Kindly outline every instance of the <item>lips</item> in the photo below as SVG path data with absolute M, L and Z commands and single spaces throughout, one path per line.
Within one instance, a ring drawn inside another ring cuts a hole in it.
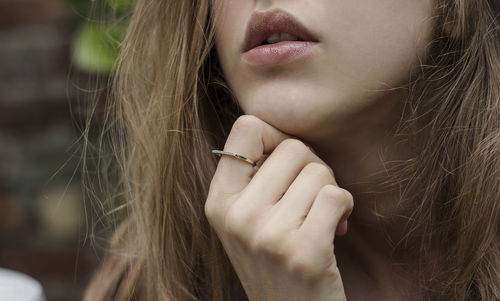
M 268 37 L 273 33 L 277 32 L 282 33 L 287 33 L 297 37 L 302 41 L 318 42 L 318 39 L 303 25 L 292 15 L 280 9 L 274 9 L 264 12 L 255 12 L 252 16 L 247 27 L 245 38 L 242 49 L 242 52 L 246 52 L 263 44 Z

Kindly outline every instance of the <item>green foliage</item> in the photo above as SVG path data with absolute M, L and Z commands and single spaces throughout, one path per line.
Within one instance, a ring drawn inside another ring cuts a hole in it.
M 86 16 L 89 10 L 91 1 L 87 0 L 66 0 L 75 11 L 78 15 L 82 16 Z
M 134 1 L 135 0 L 106 0 L 107 4 L 113 9 L 117 11 L 128 11 L 132 6 L 133 8 Z
M 73 43 L 73 53 L 72 55 L 75 66 L 84 71 L 95 73 L 111 73 L 114 71 L 116 60 L 120 50 L 120 46 L 124 36 L 128 23 L 129 16 L 133 8 L 135 0 L 65 0 L 82 19 L 82 23 Z
M 76 66 L 81 69 L 89 72 L 98 73 L 108 73 L 114 71 L 115 63 L 117 57 L 120 49 L 120 45 L 126 26 L 117 24 L 110 24 L 103 26 L 99 26 L 95 24 L 85 23 L 81 28 L 77 36 L 73 46 L 73 60 Z

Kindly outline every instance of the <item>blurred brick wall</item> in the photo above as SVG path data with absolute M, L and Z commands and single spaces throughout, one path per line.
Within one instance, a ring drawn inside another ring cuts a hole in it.
M 75 144 L 79 135 L 73 119 L 80 117 L 70 114 L 71 109 L 79 115 L 79 100 L 86 98 L 77 87 L 81 84 L 73 75 L 78 73 L 70 68 L 70 46 L 79 21 L 62 1 L 52 0 L 1 0 L 0 5 L 0 267 L 17 270 L 38 279 L 43 285 L 48 301 L 80 300 L 82 292 L 96 264 L 99 252 L 84 244 L 86 232 L 83 195 L 80 183 L 79 144 Z

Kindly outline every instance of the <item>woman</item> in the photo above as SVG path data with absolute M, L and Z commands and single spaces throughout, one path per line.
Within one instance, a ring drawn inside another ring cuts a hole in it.
M 124 44 L 115 85 L 111 124 L 115 125 L 114 149 L 120 172 L 124 206 L 124 220 L 112 239 L 106 260 L 87 290 L 86 300 L 400 300 L 500 300 L 500 3 L 496 0 L 268 1 L 184 1 L 138 0 Z M 222 154 L 219 162 L 210 150 L 233 152 L 247 159 Z

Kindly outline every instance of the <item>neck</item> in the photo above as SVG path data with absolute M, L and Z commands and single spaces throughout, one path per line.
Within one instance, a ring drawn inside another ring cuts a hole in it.
M 361 232 L 372 231 L 379 234 L 381 229 L 373 229 L 374 223 L 379 223 L 385 221 L 384 216 L 391 217 L 398 213 L 398 209 L 396 205 L 399 195 L 394 185 L 390 186 L 389 175 L 389 163 L 409 159 L 411 151 L 406 143 L 401 143 L 395 136 L 395 132 L 403 111 L 404 93 L 399 92 L 385 98 L 381 101 L 374 101 L 371 106 L 362 108 L 352 112 L 342 120 L 337 121 L 335 125 L 330 125 L 330 132 L 324 132 L 311 139 L 304 139 L 315 151 L 319 157 L 327 163 L 333 170 L 335 178 L 339 186 L 348 190 L 354 195 L 354 211 L 349 220 L 353 226 L 359 226 Z M 361 229 L 364 225 L 370 225 L 369 229 Z
M 353 262 L 357 262 L 360 268 L 373 279 L 386 279 L 388 284 L 396 279 L 388 279 L 388 275 L 394 275 L 394 262 L 411 263 L 413 257 L 408 246 L 398 244 L 405 235 L 402 231 L 405 227 L 406 219 L 397 217 L 404 215 L 402 209 L 397 206 L 399 198 L 399 190 L 387 186 L 387 162 L 408 159 L 410 151 L 407 144 L 398 142 L 393 135 L 402 113 L 403 100 L 400 95 L 392 98 L 387 98 L 373 106 L 360 110 L 338 123 L 337 130 L 311 140 L 306 140 L 323 160 L 333 169 L 337 183 L 341 187 L 351 192 L 354 198 L 354 210 L 349 220 L 349 230 L 345 237 L 337 238 L 335 245 L 337 257 L 342 257 Z M 342 258 L 337 258 L 340 266 Z

